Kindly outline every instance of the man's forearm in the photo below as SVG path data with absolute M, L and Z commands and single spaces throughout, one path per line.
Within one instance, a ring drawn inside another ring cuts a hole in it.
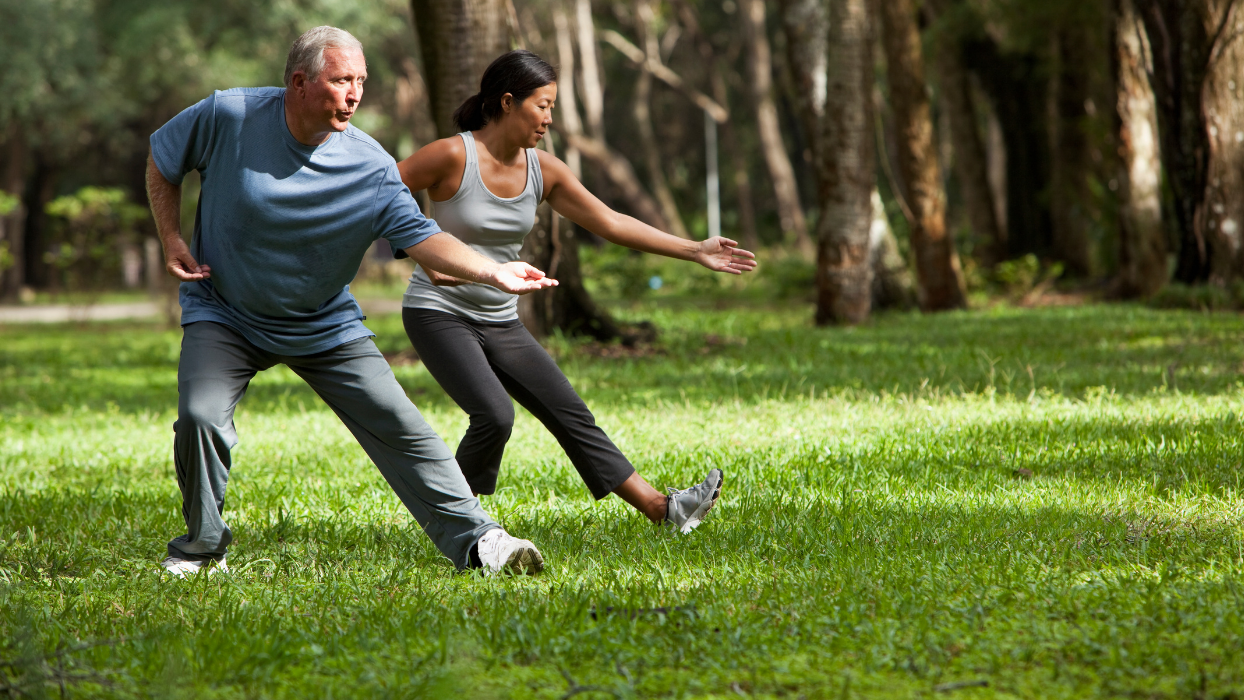
M 159 237 L 167 248 L 167 241 L 172 237 L 180 238 L 181 186 L 172 184 L 164 177 L 155 164 L 153 158 L 149 155 L 146 173 L 147 193 Z
M 408 256 L 423 267 L 437 272 L 473 282 L 483 282 L 491 278 L 495 273 L 499 264 L 483 256 L 450 234 L 442 232 L 436 234 L 405 250 Z

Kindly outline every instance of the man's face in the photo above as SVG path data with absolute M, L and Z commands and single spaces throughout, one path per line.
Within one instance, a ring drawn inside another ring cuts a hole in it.
M 333 131 L 344 131 L 361 100 L 364 82 L 368 76 L 363 52 L 353 49 L 328 48 L 323 51 L 324 67 L 315 81 L 295 79 L 294 88 L 301 90 L 303 108 L 311 116 L 321 118 L 327 127 Z

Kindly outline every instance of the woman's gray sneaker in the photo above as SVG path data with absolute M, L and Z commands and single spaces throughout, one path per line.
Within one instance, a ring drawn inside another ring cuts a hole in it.
M 711 469 L 703 483 L 681 491 L 670 487 L 665 521 L 672 524 L 681 534 L 687 534 L 699 524 L 719 498 L 724 479 L 721 469 Z
M 217 571 L 228 572 L 225 554 L 218 560 L 189 560 L 170 556 L 162 561 L 161 565 L 168 573 L 177 578 L 183 578 L 206 570 L 209 575 Z
M 543 570 L 543 558 L 533 543 L 528 540 L 514 538 L 502 529 L 498 528 L 487 532 L 477 541 L 476 550 L 486 576 L 504 573 L 515 574 L 536 574 Z

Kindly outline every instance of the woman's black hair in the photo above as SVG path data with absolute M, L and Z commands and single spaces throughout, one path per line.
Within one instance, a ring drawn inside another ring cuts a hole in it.
M 476 131 L 501 114 L 501 99 L 507 93 L 511 94 L 516 104 L 520 104 L 536 90 L 557 81 L 557 70 L 534 53 L 524 49 L 516 49 L 502 55 L 493 61 L 484 72 L 478 93 L 467 99 L 453 114 L 453 119 L 459 131 Z

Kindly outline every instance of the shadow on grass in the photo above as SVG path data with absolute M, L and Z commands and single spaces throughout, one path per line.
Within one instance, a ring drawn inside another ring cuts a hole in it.
M 658 355 L 602 360 L 559 345 L 560 363 L 589 402 L 641 406 L 656 401 L 755 401 L 762 398 L 842 392 L 946 395 L 987 392 L 1023 397 L 1042 391 L 1078 398 L 1100 386 L 1121 396 L 1141 396 L 1161 387 L 1205 396 L 1238 390 L 1244 330 L 1237 316 L 1155 311 L 1134 306 L 1092 306 L 1075 308 L 884 316 L 860 328 L 813 328 L 800 313 L 747 308 L 715 313 L 673 311 Z M 83 406 L 95 409 L 112 405 L 125 412 L 174 411 L 180 333 L 148 326 L 96 327 L 7 330 L 0 356 L 0 404 L 7 413 L 30 410 L 52 412 Z M 269 411 L 296 404 L 318 405 L 316 396 L 298 378 L 265 376 L 248 392 L 248 410 Z M 447 396 L 421 367 L 399 367 L 396 374 L 417 404 L 448 405 Z M 409 343 L 387 332 L 380 344 L 400 349 Z M 386 329 L 394 319 L 377 319 Z

